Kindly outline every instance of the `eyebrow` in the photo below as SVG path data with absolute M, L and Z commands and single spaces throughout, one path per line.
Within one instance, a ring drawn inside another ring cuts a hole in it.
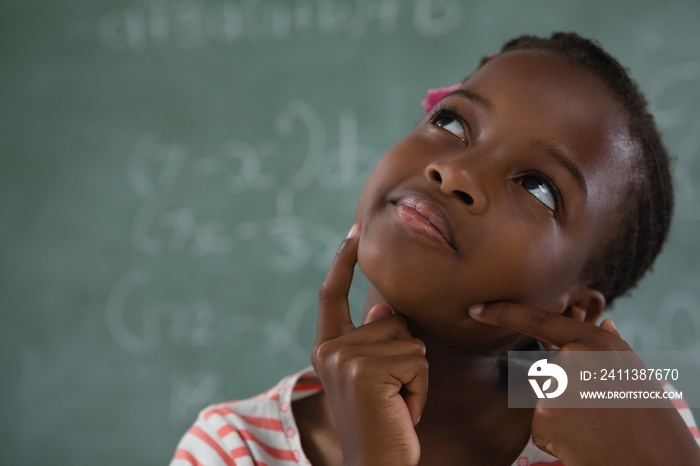
M 460 88 L 448 94 L 446 97 L 454 95 L 462 97 L 476 104 L 481 107 L 487 111 L 491 111 L 492 107 L 490 102 L 480 95 L 471 91 L 466 89 Z
M 530 141 L 534 146 L 542 150 L 547 154 L 554 158 L 561 165 L 566 169 L 575 180 L 583 194 L 584 198 L 587 197 L 587 188 L 586 181 L 579 169 L 565 153 L 560 146 L 554 143 L 544 141 L 540 139 L 534 139 Z

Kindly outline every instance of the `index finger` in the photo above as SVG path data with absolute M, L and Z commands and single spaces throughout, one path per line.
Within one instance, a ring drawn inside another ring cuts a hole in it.
M 354 224 L 346 238 L 341 244 L 322 284 L 319 291 L 319 311 L 317 327 L 317 342 L 323 342 L 340 336 L 354 329 L 349 308 L 348 296 L 354 272 L 354 266 L 356 266 L 359 241 L 359 225 Z
M 597 326 L 580 322 L 568 317 L 541 309 L 529 306 L 505 302 L 500 302 L 488 305 L 474 305 L 469 310 L 469 314 L 478 321 L 489 324 L 509 328 L 538 339 L 561 346 L 565 344 L 582 340 L 591 335 L 592 329 L 598 328 Z

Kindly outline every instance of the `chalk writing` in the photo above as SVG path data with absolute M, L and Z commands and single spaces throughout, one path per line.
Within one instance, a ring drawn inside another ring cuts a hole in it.
M 144 202 L 134 217 L 131 227 L 131 235 L 134 246 L 138 251 L 147 256 L 160 256 L 168 254 L 178 256 L 186 255 L 195 258 L 230 253 L 234 248 L 233 238 L 226 236 L 222 222 L 218 220 L 205 221 L 200 219 L 196 211 L 191 207 L 176 205 L 170 205 L 171 200 L 163 195 L 153 195 Z
M 137 140 L 128 161 L 127 170 L 127 177 L 134 191 L 142 198 L 146 198 L 153 193 L 171 190 L 175 185 L 189 155 L 187 150 L 182 144 L 176 143 L 167 144 L 161 142 L 156 134 L 147 132 Z
M 157 134 L 148 131 L 135 142 L 128 161 L 127 177 L 135 192 L 144 199 L 155 193 L 170 191 L 176 187 L 178 182 L 187 181 L 194 177 L 204 177 L 215 180 L 232 193 L 236 194 L 247 191 L 268 192 L 281 189 L 297 192 L 307 189 L 315 181 L 326 190 L 341 190 L 360 185 L 371 168 L 371 162 L 376 156 L 376 152 L 362 145 L 359 140 L 359 132 L 356 113 L 347 110 L 341 111 L 338 117 L 338 147 L 329 147 L 328 135 L 331 130 L 325 122 L 329 118 L 323 118 L 310 104 L 300 101 L 292 101 L 275 118 L 274 139 L 256 142 L 235 140 L 222 143 L 215 153 L 194 157 L 182 142 L 162 142 Z M 292 139 L 303 144 L 297 150 L 290 152 Z
M 673 91 L 680 88 L 696 86 L 700 78 L 700 64 L 694 61 L 678 63 L 661 69 L 649 80 L 647 96 L 652 105 L 652 111 L 659 125 L 664 128 L 670 128 L 684 123 L 688 117 L 688 110 L 695 110 L 691 103 L 681 97 L 685 94 L 681 93 L 674 96 Z
M 171 297 L 159 298 L 155 289 L 156 273 L 145 266 L 141 266 L 127 273 L 117 281 L 110 291 L 105 308 L 105 316 L 108 330 L 112 338 L 121 349 L 136 356 L 141 356 L 172 346 L 199 347 L 215 345 L 220 341 L 214 332 L 217 316 L 214 306 L 204 299 L 194 299 L 184 304 Z M 289 304 L 272 318 L 261 318 L 236 312 L 225 317 L 226 341 L 233 342 L 245 336 L 251 336 L 272 355 L 282 355 L 290 362 L 298 365 L 308 363 L 309 348 L 312 343 L 313 323 L 317 307 L 317 287 L 305 287 L 289 299 L 285 299 Z
M 185 51 L 199 49 L 212 44 L 238 44 L 244 42 L 254 44 L 285 41 L 295 37 L 304 38 L 315 36 L 342 36 L 355 40 L 361 38 L 372 28 L 384 35 L 394 35 L 400 27 L 399 17 L 405 9 L 413 17 L 412 27 L 417 33 L 427 37 L 443 36 L 456 30 L 462 23 L 466 6 L 457 0 L 315 0 L 233 0 L 210 3 L 199 0 L 185 0 L 170 2 L 153 0 L 142 5 L 134 5 L 110 11 L 101 18 L 96 29 L 99 43 L 108 50 L 140 52 L 171 47 Z
M 358 121 L 354 112 L 342 110 L 333 118 L 324 117 L 308 103 L 293 100 L 273 117 L 272 139 L 257 141 L 232 140 L 224 142 L 211 154 L 195 155 L 185 143 L 164 140 L 155 132 L 146 132 L 136 140 L 127 161 L 127 178 L 139 201 L 130 228 L 133 247 L 147 258 L 200 259 L 228 254 L 251 255 L 260 266 L 278 274 L 291 274 L 308 267 L 324 271 L 331 262 L 344 232 L 326 224 L 326 219 L 313 220 L 295 213 L 295 198 L 316 186 L 328 193 L 356 189 L 363 182 L 377 154 L 360 143 Z M 143 265 L 127 272 L 115 282 L 109 293 L 105 309 L 105 317 L 110 334 L 119 347 L 135 355 L 142 355 L 172 345 L 199 346 L 215 344 L 214 323 L 218 313 L 207 299 L 178 296 L 159 297 L 159 289 L 179 289 L 154 267 Z M 228 336 L 253 335 L 269 343 L 268 348 L 298 362 L 307 360 L 308 348 L 299 342 L 296 328 L 305 313 L 315 308 L 316 290 L 300 292 L 292 301 L 282 320 L 261 321 L 236 314 Z M 213 199 L 227 198 L 220 208 L 208 209 Z M 248 194 L 257 207 L 251 212 L 246 202 Z M 333 144 L 329 144 L 329 134 L 337 129 Z
M 121 348 L 135 355 L 141 355 L 160 348 L 165 341 L 186 346 L 197 346 L 210 345 L 215 341 L 213 331 L 216 313 L 213 307 L 204 299 L 196 299 L 183 303 L 172 299 L 155 299 L 152 292 L 148 292 L 156 275 L 144 265 L 130 271 L 116 281 L 109 293 L 105 308 L 105 317 L 110 335 Z
M 700 298 L 697 293 L 689 290 L 680 290 L 668 294 L 665 298 L 660 307 L 657 320 L 661 335 L 662 340 L 666 341 L 686 350 L 700 350 Z
M 199 371 L 195 373 L 183 375 L 173 375 L 171 382 L 170 404 L 169 415 L 171 421 L 193 420 L 193 416 L 214 400 L 222 398 L 220 391 L 223 384 L 223 379 L 220 373 L 213 371 Z
M 700 86 L 700 64 L 694 61 L 673 64 L 661 69 L 653 75 L 648 84 L 648 97 L 652 107 L 652 111 L 661 129 L 666 131 L 675 129 L 679 131 L 678 145 L 672 152 L 676 159 L 674 176 L 679 203 L 678 216 L 684 219 L 700 219 L 698 215 L 700 208 L 700 198 L 693 168 L 697 164 L 700 151 L 700 112 L 692 99 L 687 98 Z
M 661 350 L 660 343 L 660 337 L 659 332 L 655 325 L 646 318 L 629 317 L 628 313 L 624 317 L 614 318 L 616 324 L 624 340 L 634 349 L 638 351 L 650 350 Z
M 311 264 L 325 268 L 342 234 L 321 222 L 303 218 L 295 214 L 295 197 L 315 185 L 328 192 L 339 192 L 360 188 L 378 155 L 360 142 L 358 120 L 354 112 L 341 110 L 336 118 L 325 118 L 309 104 L 301 101 L 292 101 L 274 117 L 273 139 L 255 142 L 238 140 L 223 142 L 213 154 L 195 156 L 184 143 L 163 141 L 156 133 L 146 132 L 135 142 L 127 163 L 127 177 L 134 191 L 143 200 L 134 215 L 130 230 L 133 247 L 145 256 L 154 257 L 165 256 L 199 258 L 233 253 L 243 247 L 250 249 L 250 242 L 258 242 L 261 248 L 258 254 L 272 271 L 291 274 Z M 227 210 L 235 212 L 239 205 L 246 206 L 243 196 L 247 193 L 254 193 L 257 215 L 265 211 L 265 201 L 271 215 L 260 220 L 245 218 L 245 212 L 223 217 L 220 209 L 211 211 L 194 201 L 201 198 L 220 199 L 228 196 Z M 332 120 L 337 120 L 337 144 L 331 147 L 329 135 Z M 186 191 L 197 179 L 204 182 L 200 190 L 189 196 Z
M 228 227 L 220 220 L 201 220 L 193 208 L 184 206 L 169 206 L 167 197 L 154 196 L 146 201 L 135 215 L 131 230 L 132 241 L 136 249 L 147 257 L 170 256 L 196 258 L 233 253 L 239 245 L 257 240 L 266 246 L 260 246 L 259 254 L 272 271 L 283 273 L 292 273 L 312 264 L 320 269 L 326 267 L 343 233 L 327 225 L 289 214 L 274 216 L 263 222 L 245 221 Z M 277 202 L 288 213 L 293 203 L 288 193 L 284 202 Z

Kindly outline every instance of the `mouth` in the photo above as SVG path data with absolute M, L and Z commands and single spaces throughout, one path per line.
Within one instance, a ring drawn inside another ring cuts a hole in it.
M 444 208 L 437 203 L 422 195 L 415 193 L 410 193 L 401 196 L 390 202 L 398 207 L 398 218 L 412 231 L 451 248 L 452 250 L 457 251 L 454 241 L 450 222 L 447 214 Z

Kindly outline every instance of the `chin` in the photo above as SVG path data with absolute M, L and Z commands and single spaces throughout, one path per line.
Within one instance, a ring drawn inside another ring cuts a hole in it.
M 435 302 L 434 293 L 426 293 L 427 290 L 437 289 L 409 271 L 417 270 L 417 266 L 398 262 L 380 246 L 368 245 L 361 242 L 358 254 L 358 264 L 360 269 L 377 293 L 376 298 L 380 298 L 396 312 L 409 316 L 419 312 L 426 313 L 426 305 Z

